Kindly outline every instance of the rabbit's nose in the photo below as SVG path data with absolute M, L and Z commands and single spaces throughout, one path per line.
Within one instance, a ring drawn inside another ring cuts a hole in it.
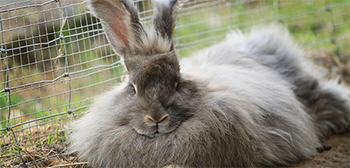
M 154 123 L 158 125 L 164 125 L 168 124 L 170 118 L 171 117 L 167 114 L 163 116 L 159 119 L 158 120 L 151 116 L 147 115 L 145 117 L 146 121 L 149 121 Z

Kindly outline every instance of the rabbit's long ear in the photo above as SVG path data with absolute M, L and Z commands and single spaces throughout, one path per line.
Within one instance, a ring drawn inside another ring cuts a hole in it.
M 135 7 L 134 8 L 133 0 L 87 0 L 88 4 L 92 14 L 100 19 L 107 36 L 107 37 L 115 52 L 125 57 L 135 54 L 137 45 L 140 41 L 139 37 L 144 33 L 145 33 L 141 23 L 140 24 L 138 13 Z
M 153 0 L 154 6 L 154 17 L 153 22 L 155 30 L 162 36 L 162 38 L 169 40 L 172 44 L 171 46 L 171 50 L 173 50 L 173 32 L 175 27 L 176 15 L 177 7 L 176 9 L 177 0 Z

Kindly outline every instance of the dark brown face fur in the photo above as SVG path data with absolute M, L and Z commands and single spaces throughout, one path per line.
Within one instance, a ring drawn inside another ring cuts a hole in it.
M 172 132 L 185 120 L 192 116 L 189 107 L 187 99 L 189 99 L 195 94 L 196 90 L 195 84 L 190 81 L 182 80 L 179 70 L 179 64 L 174 52 L 170 52 L 151 56 L 134 56 L 125 60 L 125 63 L 130 75 L 129 85 L 127 86 L 126 90 L 128 94 L 133 96 L 133 106 L 131 111 L 139 117 L 134 117 L 125 124 L 131 126 L 137 133 L 151 138 L 161 136 Z
M 195 89 L 194 84 L 181 78 L 178 61 L 174 51 L 173 34 L 176 18 L 177 0 L 163 1 L 154 1 L 154 10 L 153 28 L 146 32 L 140 21 L 137 10 L 134 6 L 134 2 L 130 0 L 88 0 L 89 7 L 94 16 L 100 18 L 109 41 L 114 51 L 123 57 L 125 65 L 130 76 L 129 83 L 124 92 L 117 96 L 118 101 L 115 105 L 122 102 L 118 107 L 122 109 L 120 113 L 128 113 L 126 117 L 118 117 L 116 123 L 122 126 L 130 126 L 138 133 L 150 137 L 155 137 L 169 133 L 175 130 L 182 122 L 191 116 L 188 108 L 184 108 L 188 99 Z M 185 89 L 180 88 L 186 85 L 192 85 Z M 131 115 L 139 117 L 130 117 Z

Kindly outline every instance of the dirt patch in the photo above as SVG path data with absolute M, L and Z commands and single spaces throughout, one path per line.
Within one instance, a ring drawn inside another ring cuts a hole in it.
M 349 168 L 350 166 L 350 136 L 348 135 L 334 135 L 322 143 L 324 147 L 328 148 L 330 150 L 323 150 L 323 152 L 315 156 L 310 159 L 303 161 L 297 164 L 292 165 L 292 167 L 310 168 L 313 167 L 330 167 L 345 168 Z

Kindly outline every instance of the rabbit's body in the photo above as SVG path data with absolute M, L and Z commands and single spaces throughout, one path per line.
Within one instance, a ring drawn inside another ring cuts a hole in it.
M 323 79 L 319 68 L 314 66 L 311 62 L 306 61 L 304 52 L 296 45 L 292 41 L 287 30 L 281 26 L 277 25 L 268 25 L 264 27 L 254 28 L 250 34 L 245 35 L 238 31 L 229 33 L 224 41 L 218 44 L 203 50 L 187 60 L 189 61 L 182 62 L 182 68 L 193 67 L 197 65 L 206 63 L 220 65 L 227 64 L 244 67 L 247 69 L 261 71 L 261 67 L 268 67 L 281 76 L 282 80 L 274 80 L 275 83 L 284 81 L 290 84 L 290 89 L 293 90 L 298 99 L 304 106 L 305 111 L 312 117 L 317 131 L 317 136 L 322 140 L 333 133 L 341 133 L 347 130 L 350 122 L 350 91 L 344 87 L 337 84 L 337 81 L 327 81 Z
M 238 32 L 231 33 L 225 41 L 204 50 L 192 57 L 181 60 L 179 66 L 171 43 L 169 52 L 161 52 L 157 45 L 154 50 L 147 50 L 155 55 L 143 56 L 137 47 L 129 47 L 122 33 L 110 34 L 122 39 L 113 43 L 113 37 L 108 37 L 115 50 L 125 54 L 125 63 L 130 75 L 130 79 L 99 98 L 84 117 L 75 123 L 72 136 L 73 150 L 78 152 L 81 159 L 102 167 L 161 167 L 169 165 L 177 165 L 197 167 L 242 167 L 286 165 L 309 157 L 316 154 L 316 148 L 320 146 L 320 140 L 332 133 L 344 131 L 349 123 L 349 99 L 345 90 L 339 86 L 326 84 L 306 69 L 301 61 L 302 51 L 292 43 L 285 30 L 277 26 L 268 26 L 245 36 Z M 95 5 L 94 14 L 103 19 L 104 13 L 97 10 L 99 6 L 117 6 L 116 10 L 122 10 L 118 13 L 124 17 L 121 12 L 128 10 L 131 15 L 136 14 L 128 1 L 100 0 L 92 0 L 89 4 Z M 157 16 L 163 14 L 162 6 L 172 11 L 174 0 L 167 4 L 162 1 L 156 2 Z M 123 23 L 117 23 L 117 30 L 108 24 L 108 17 L 103 21 L 105 29 L 119 31 Z M 164 35 L 165 30 L 158 30 L 160 26 L 154 26 L 165 40 L 172 34 Z M 142 32 L 142 28 L 135 32 Z M 128 52 L 137 52 L 129 55 Z
M 306 114 L 302 106 L 296 99 L 287 82 L 274 82 L 283 80 L 278 74 L 265 67 L 257 70 L 247 69 L 240 66 L 203 64 L 185 72 L 183 77 L 193 81 L 198 90 L 193 98 L 186 102 L 185 106 L 191 105 L 193 116 L 187 120 L 182 122 L 175 131 L 157 138 L 150 138 L 139 134 L 128 125 L 122 126 L 118 125 L 120 119 L 124 119 L 126 114 L 122 114 L 128 101 L 129 103 L 131 98 L 119 93 L 124 89 L 122 85 L 102 96 L 94 105 L 86 116 L 76 124 L 75 129 L 80 131 L 73 135 L 74 145 L 79 146 L 80 156 L 91 163 L 106 167 L 161 167 L 172 164 L 195 166 L 193 167 L 262 166 L 282 165 L 304 159 L 316 153 L 316 149 L 320 144 L 310 117 Z

